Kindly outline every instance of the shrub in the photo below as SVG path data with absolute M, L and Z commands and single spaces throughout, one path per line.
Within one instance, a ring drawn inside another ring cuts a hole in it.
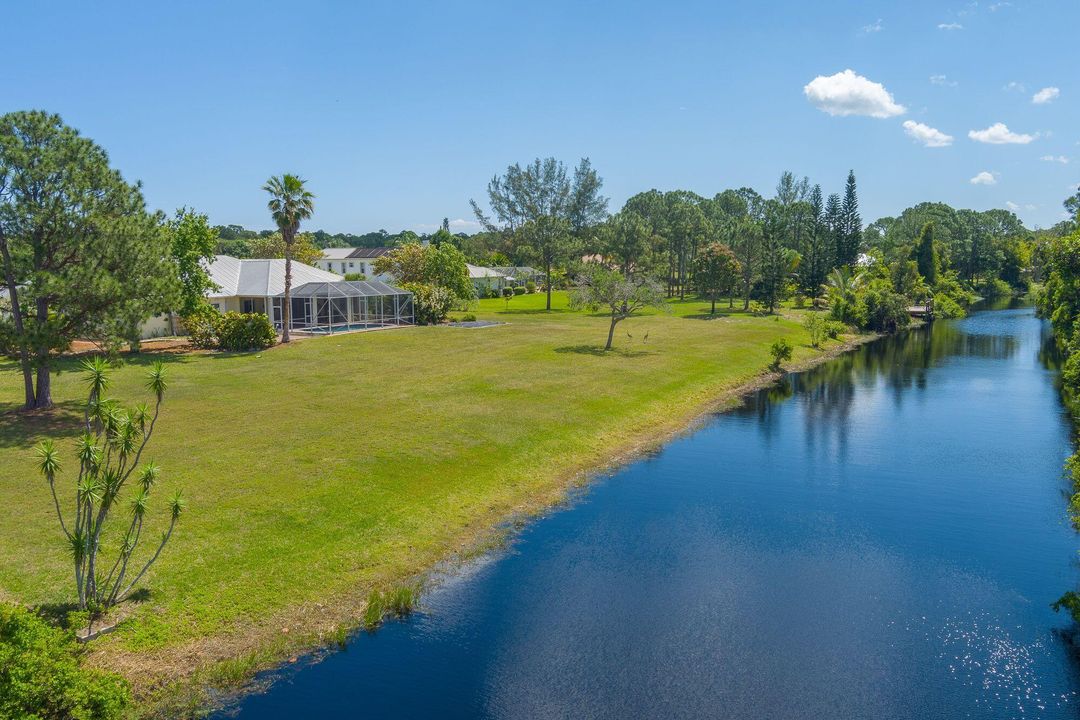
M 811 312 L 805 318 L 803 324 L 809 335 L 811 344 L 815 348 L 819 347 L 826 337 L 828 333 L 828 325 L 831 321 L 820 314 Z
M 222 349 L 232 351 L 239 351 L 268 348 L 276 342 L 276 332 L 267 315 L 260 313 L 249 313 L 227 312 L 220 319 L 217 324 L 217 344 Z
M 537 290 L 537 286 L 535 282 L 531 280 L 527 281 L 525 287 L 528 294 L 534 294 Z
M 772 369 L 779 370 L 783 362 L 789 361 L 792 357 L 793 349 L 789 341 L 782 336 L 772 343 L 770 347 L 770 353 L 773 359 L 771 366 Z
M 477 319 L 475 314 L 471 313 L 467 313 L 462 315 L 459 321 L 464 322 L 473 322 Z
M 416 323 L 423 325 L 439 323 L 445 320 L 454 302 L 454 296 L 447 288 L 419 283 L 405 283 L 401 287 L 413 294 L 414 315 Z
M 343 276 L 345 281 L 367 281 L 367 276 L 363 273 L 358 273 L 355 272 L 351 273 L 347 273 Z
M 871 288 L 860 297 L 857 310 L 857 315 L 861 326 L 877 332 L 892 332 L 907 326 L 910 321 L 904 297 L 890 290 L 882 288 Z
M 526 294 L 526 290 L 525 288 L 520 286 L 515 286 L 513 290 L 514 295 L 522 295 Z
M 982 287 L 982 294 L 988 298 L 995 298 L 1012 296 L 1013 291 L 1012 286 L 1003 280 L 995 278 L 984 283 Z
M 207 305 L 188 315 L 181 318 L 181 323 L 188 334 L 191 342 L 195 347 L 206 349 L 217 347 L 217 324 L 221 317 L 220 313 L 211 306 Z
M 844 333 L 847 328 L 843 323 L 833 320 L 826 320 L 825 331 L 829 339 L 837 339 L 840 335 Z
M 130 702 L 130 692 L 126 683 L 118 676 L 80 666 L 81 651 L 72 634 L 51 627 L 42 619 L 23 609 L 8 605 L 0 605 L 0 718 L 74 718 L 80 720 L 110 720 L 123 717 Z
M 944 293 L 937 293 L 933 296 L 934 300 L 934 313 L 935 317 L 944 319 L 957 318 L 963 318 L 966 314 L 965 310 L 951 297 Z

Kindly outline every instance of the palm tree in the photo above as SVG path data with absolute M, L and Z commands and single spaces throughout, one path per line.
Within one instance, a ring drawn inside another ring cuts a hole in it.
M 285 248 L 285 287 L 282 308 L 282 342 L 287 344 L 290 340 L 291 285 L 291 263 L 292 249 L 301 221 L 310 218 L 313 213 L 313 205 L 314 195 L 305 188 L 304 182 L 298 175 L 284 174 L 279 177 L 271 177 L 263 187 L 271 196 L 267 206 L 281 233 Z
M 848 298 L 854 294 L 862 285 L 865 278 L 865 272 L 860 272 L 852 273 L 848 266 L 842 266 L 834 269 L 829 275 L 826 285 L 829 290 L 844 298 Z

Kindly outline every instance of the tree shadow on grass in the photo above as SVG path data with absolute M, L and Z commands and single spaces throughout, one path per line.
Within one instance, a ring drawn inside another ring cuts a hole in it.
M 536 309 L 530 308 L 524 308 L 516 309 L 512 307 L 505 309 L 499 309 L 494 311 L 495 314 L 528 315 L 550 315 L 571 313 L 576 311 L 565 308 L 552 308 L 550 311 L 543 308 Z
M 69 624 L 69 614 L 79 609 L 75 602 L 63 602 L 61 603 L 47 603 L 35 606 L 32 611 L 38 616 L 54 626 L 59 627 L 68 628 Z
M 6 411 L 0 411 L 0 447 L 31 447 L 44 437 L 74 437 L 78 434 L 83 417 L 81 404 L 73 400 L 56 404 L 51 410 L 29 412 L 14 408 Z
M 583 345 L 561 346 L 554 349 L 555 353 L 568 354 L 590 355 L 600 357 L 617 356 L 629 358 L 641 357 L 656 354 L 655 352 L 644 350 L 633 350 L 616 346 L 609 350 L 605 350 L 603 346 L 595 345 Z
M 708 312 L 696 314 L 685 315 L 679 316 L 685 319 L 703 320 L 707 321 L 712 320 L 724 319 L 729 317 L 735 313 L 729 312 L 722 312 L 718 310 L 716 313 L 708 313 Z

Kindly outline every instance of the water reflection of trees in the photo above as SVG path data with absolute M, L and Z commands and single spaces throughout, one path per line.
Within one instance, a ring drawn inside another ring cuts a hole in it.
M 835 435 L 837 450 L 842 456 L 846 451 L 850 427 L 850 416 L 860 390 L 870 390 L 882 384 L 890 390 L 894 402 L 899 406 L 913 389 L 921 393 L 927 389 L 930 369 L 950 357 L 973 357 L 1000 360 L 1009 359 L 1017 353 L 1021 343 L 1017 335 L 1006 332 L 997 333 L 965 331 L 963 322 L 938 322 L 871 343 L 805 372 L 788 376 L 776 385 L 756 393 L 736 412 L 742 416 L 756 418 L 766 441 L 777 431 L 783 401 L 795 396 L 799 397 L 807 429 L 806 438 L 809 446 L 824 442 L 827 435 Z

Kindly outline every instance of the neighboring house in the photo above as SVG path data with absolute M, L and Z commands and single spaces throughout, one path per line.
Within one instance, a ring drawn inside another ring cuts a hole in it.
M 391 248 L 384 247 L 372 248 L 359 248 L 347 247 L 345 248 L 327 248 L 323 250 L 323 257 L 314 262 L 318 268 L 343 275 L 350 274 L 363 274 L 367 279 L 387 282 L 392 278 L 387 274 L 379 274 L 374 271 L 374 260 L 390 252 Z
M 208 268 L 211 281 L 219 288 L 207 294 L 208 303 L 221 312 L 266 313 L 277 327 L 281 325 L 281 300 L 278 296 L 284 293 L 285 279 L 285 259 L 240 259 L 225 255 L 218 255 Z M 291 264 L 292 287 L 296 288 L 307 283 L 335 282 L 343 279 L 340 275 L 293 260 Z
M 478 297 L 483 298 L 488 296 L 492 290 L 500 290 L 508 284 L 508 279 L 505 275 L 491 268 L 484 267 L 467 264 L 470 279 Z
M 543 284 L 544 276 L 543 272 L 527 266 L 505 266 L 507 267 L 496 266 L 491 269 L 505 276 L 508 283 L 514 286 L 523 286 L 530 281 L 534 282 L 538 286 Z

